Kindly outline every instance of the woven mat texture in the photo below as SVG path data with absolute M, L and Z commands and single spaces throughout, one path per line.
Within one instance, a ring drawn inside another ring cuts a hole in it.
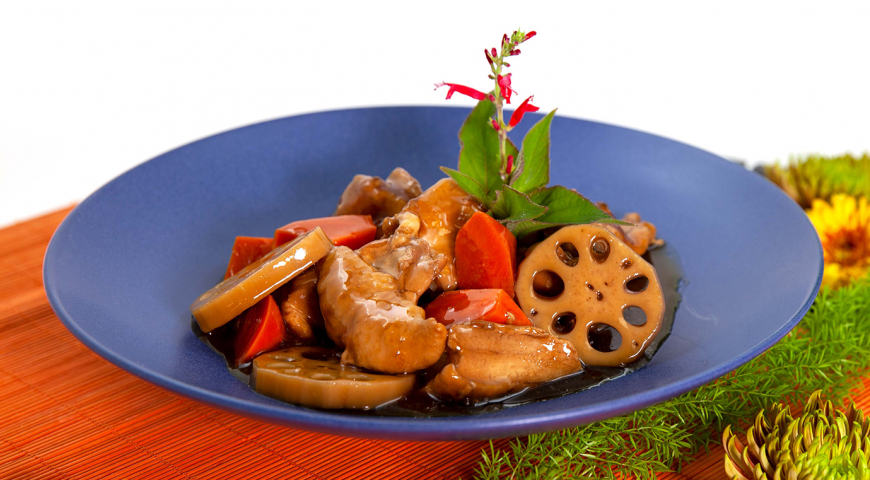
M 337 437 L 281 427 L 246 418 L 182 398 L 135 377 L 94 354 L 68 332 L 49 307 L 43 287 L 41 273 L 44 253 L 52 233 L 70 209 L 66 209 L 0 230 L 0 479 L 110 478 L 145 479 L 192 478 L 442 479 L 473 478 L 480 451 L 488 442 L 394 442 Z M 678 473 L 660 474 L 659 479 L 723 479 L 721 448 L 714 448 Z M 866 409 L 870 394 L 858 401 Z M 505 449 L 508 440 L 498 440 L 495 445 Z

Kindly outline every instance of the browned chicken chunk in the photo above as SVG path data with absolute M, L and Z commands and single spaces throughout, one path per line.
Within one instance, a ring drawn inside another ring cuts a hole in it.
M 455 267 L 455 239 L 458 231 L 476 211 L 481 210 L 481 205 L 474 198 L 463 191 L 452 179 L 447 178 L 439 181 L 420 195 L 410 201 L 403 211 L 417 215 L 420 220 L 419 237 L 427 241 L 433 250 L 446 256 L 448 261 L 436 279 L 437 285 L 443 291 L 454 290 L 457 286 Z M 398 228 L 400 221 L 397 217 L 385 219 L 383 227 L 384 233 L 389 235 Z
M 322 266 L 317 286 L 327 333 L 339 348 L 345 348 L 341 358 L 342 364 L 353 365 L 384 373 L 407 373 L 426 368 L 438 361 L 443 352 L 447 334 L 445 327 L 431 318 L 426 318 L 424 310 L 408 299 L 398 293 L 398 280 L 394 276 L 377 270 L 362 260 L 358 254 L 346 247 L 335 247 L 327 256 Z
M 580 371 L 583 367 L 576 351 L 570 342 L 552 336 L 544 330 L 535 327 L 504 325 L 488 322 L 478 321 L 452 325 L 448 334 L 447 347 L 450 362 L 426 387 L 428 392 L 439 398 L 447 400 L 463 400 L 473 403 L 499 398 L 527 387 L 548 381 Z
M 376 225 L 380 225 L 384 218 L 397 214 L 405 207 L 409 200 L 418 196 L 423 192 L 417 180 L 402 168 L 395 168 L 386 179 L 364 175 L 356 175 L 340 197 L 339 203 L 334 215 L 346 215 L 350 214 L 371 215 Z
M 308 341 L 315 339 L 315 330 L 323 328 L 323 318 L 321 313 L 317 291 L 317 284 L 318 274 L 313 267 L 291 280 L 287 287 L 287 295 L 281 303 L 281 310 L 284 321 L 293 334 L 301 340 Z
M 378 270 L 396 277 L 398 284 L 398 292 L 407 299 L 416 302 L 432 283 L 438 273 L 442 271 L 448 261 L 447 257 L 431 249 L 428 242 L 417 237 L 420 227 L 420 218 L 411 213 L 402 213 L 395 217 L 399 221 L 399 225 L 390 237 L 372 242 L 360 248 L 357 252 L 364 261 Z
M 625 215 L 622 220 L 634 225 L 596 224 L 609 230 L 618 238 L 629 246 L 637 255 L 642 255 L 650 248 L 663 245 L 664 241 L 660 239 L 656 239 L 656 226 L 649 222 L 642 221 L 641 217 L 637 212 L 632 212 Z M 600 202 L 596 204 L 607 213 L 613 216 L 606 203 Z

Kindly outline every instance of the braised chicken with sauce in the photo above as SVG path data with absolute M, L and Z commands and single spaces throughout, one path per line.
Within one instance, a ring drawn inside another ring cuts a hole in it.
M 423 192 L 418 181 L 402 168 L 396 168 L 386 179 L 358 174 L 345 189 L 333 217 L 297 221 L 277 230 L 274 238 L 243 237 L 235 244 L 226 280 L 204 295 L 190 309 L 203 331 L 225 331 L 233 340 L 232 367 L 253 368 L 251 385 L 262 394 L 316 408 L 373 409 L 417 392 L 440 401 L 472 405 L 501 400 L 522 391 L 602 365 L 627 365 L 635 361 L 659 331 L 664 305 L 656 272 L 640 255 L 658 243 L 655 226 L 633 213 L 622 218 L 631 225 L 596 224 L 548 229 L 539 242 L 518 252 L 516 238 L 452 179 L 442 179 Z M 608 328 L 632 344 L 619 348 L 594 336 Z M 354 382 L 374 382 L 382 384 L 356 389 Z M 354 401 L 354 391 L 366 393 Z

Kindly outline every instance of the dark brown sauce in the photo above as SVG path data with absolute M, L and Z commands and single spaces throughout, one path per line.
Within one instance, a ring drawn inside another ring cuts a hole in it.
M 682 277 L 683 273 L 677 254 L 667 245 L 647 252 L 643 257 L 655 267 L 661 284 L 666 305 L 666 310 L 660 334 L 652 341 L 641 359 L 625 367 L 587 367 L 584 371 L 517 392 L 505 398 L 482 405 L 471 406 L 460 403 L 441 402 L 432 398 L 422 390 L 427 381 L 437 373 L 442 365 L 437 365 L 418 373 L 417 388 L 410 394 L 400 399 L 369 411 L 341 410 L 341 414 L 394 417 L 442 417 L 472 415 L 492 412 L 533 402 L 555 398 L 586 390 L 624 376 L 646 366 L 671 332 L 677 308 L 681 300 L 680 290 L 684 283 Z M 199 339 L 226 358 L 228 367 L 232 374 L 245 384 L 250 384 L 250 363 L 237 368 L 232 366 L 233 350 L 232 341 L 235 321 L 206 334 L 201 331 L 196 322 L 192 320 L 192 328 Z M 285 348 L 295 345 L 287 344 L 280 347 Z

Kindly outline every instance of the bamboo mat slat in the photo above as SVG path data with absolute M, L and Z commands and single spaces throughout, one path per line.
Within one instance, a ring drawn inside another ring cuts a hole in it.
M 253 420 L 184 399 L 125 372 L 91 352 L 65 329 L 49 306 L 42 286 L 42 261 L 50 236 L 70 209 L 65 209 L 0 230 L 0 479 L 112 478 L 169 479 L 279 478 L 284 479 L 472 479 L 484 442 L 399 442 L 346 438 L 285 428 Z M 721 447 L 717 447 L 676 473 L 659 474 L 661 480 L 710 480 L 723 478 Z M 865 409 L 870 405 L 870 395 L 862 395 L 856 402 Z M 505 449 L 508 440 L 498 440 L 495 445 Z

